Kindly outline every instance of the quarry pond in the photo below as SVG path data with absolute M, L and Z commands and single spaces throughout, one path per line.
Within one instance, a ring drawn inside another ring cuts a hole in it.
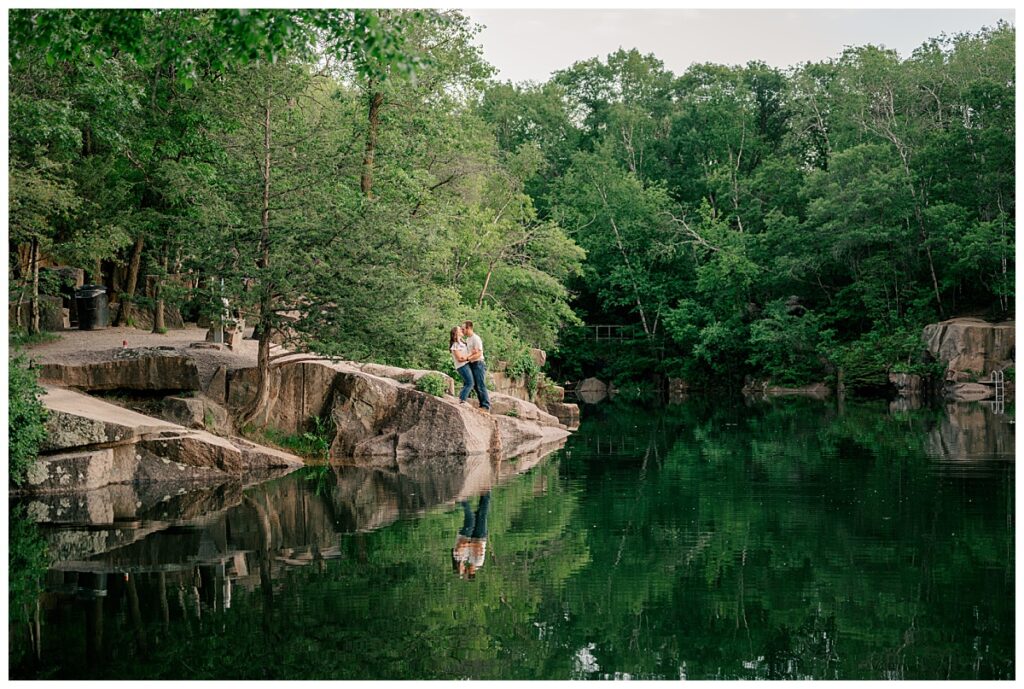
M 111 486 L 80 500 L 69 498 L 62 519 L 22 498 L 23 513 L 52 516 L 11 540 L 42 538 L 53 556 L 41 592 L 10 625 L 10 678 L 107 679 L 665 678 L 980 679 L 1014 678 L 1014 449 L 1012 412 L 977 403 L 899 412 L 885 403 L 786 398 L 760 402 L 693 399 L 680 404 L 646 407 L 608 402 L 584 408 L 582 425 L 563 443 L 511 460 L 421 461 L 397 470 L 351 466 L 309 467 L 246 485 L 229 483 L 182 494 L 149 494 L 144 487 Z M 472 576 L 452 554 L 461 530 L 479 546 Z M 119 500 L 137 506 L 133 520 L 117 519 Z

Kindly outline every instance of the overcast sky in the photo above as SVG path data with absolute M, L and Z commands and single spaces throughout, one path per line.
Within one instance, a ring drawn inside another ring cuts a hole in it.
M 694 10 L 610 10 L 469 9 L 463 11 L 486 28 L 478 35 L 486 59 L 498 69 L 498 79 L 546 81 L 552 71 L 570 66 L 573 62 L 597 56 L 603 57 L 621 47 L 657 55 L 673 73 L 680 74 L 695 62 L 742 64 L 755 59 L 780 67 L 837 56 L 846 46 L 873 43 L 895 49 L 904 57 L 927 39 L 940 34 L 975 30 L 1004 18 L 1014 24 L 1014 10 L 911 9 L 907 10 Z

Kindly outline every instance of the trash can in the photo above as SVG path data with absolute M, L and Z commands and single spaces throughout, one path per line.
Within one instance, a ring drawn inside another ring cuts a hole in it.
M 76 307 L 78 316 L 78 326 L 80 330 L 91 330 L 109 327 L 109 310 L 108 299 L 105 286 L 99 285 L 84 285 L 76 289 L 75 294 Z

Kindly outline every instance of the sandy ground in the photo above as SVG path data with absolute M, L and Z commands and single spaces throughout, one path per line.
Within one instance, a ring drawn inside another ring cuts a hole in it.
M 192 343 L 205 342 L 206 329 L 197 327 L 193 324 L 187 324 L 184 329 L 168 330 L 166 334 L 155 334 L 145 330 L 128 327 L 113 327 L 91 331 L 71 330 L 54 333 L 61 338 L 57 341 L 35 345 L 26 349 L 29 355 L 39 363 L 76 364 L 109 361 L 117 350 L 122 349 L 124 342 L 130 348 L 171 347 L 196 361 L 201 381 L 207 382 L 219 366 L 224 365 L 231 369 L 255 366 L 257 355 L 257 340 L 243 339 L 239 351 L 191 348 Z M 275 347 L 272 351 L 276 355 L 280 350 Z

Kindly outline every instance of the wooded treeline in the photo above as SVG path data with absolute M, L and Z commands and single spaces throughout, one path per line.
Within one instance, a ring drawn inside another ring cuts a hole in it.
M 161 301 L 174 302 L 190 315 L 219 316 L 223 298 L 258 331 L 264 368 L 276 337 L 322 353 L 415 366 L 444 367 L 448 326 L 467 317 L 479 322 L 494 357 L 523 360 L 526 345 L 557 349 L 553 364 L 563 378 L 596 373 L 618 381 L 658 374 L 699 382 L 754 374 L 786 384 L 821 379 L 841 367 L 868 380 L 892 366 L 914 368 L 919 325 L 968 311 L 1003 317 L 1013 311 L 1014 151 L 1014 29 L 1007 25 L 929 42 L 907 59 L 877 47 L 851 48 L 836 59 L 782 71 L 756 62 L 737 68 L 702 63 L 676 76 L 653 56 L 626 51 L 574 64 L 543 84 L 498 84 L 476 45 L 476 28 L 458 12 L 387 10 L 16 10 L 11 15 L 10 129 L 10 299 L 32 299 L 39 259 L 81 267 L 113 289 L 112 298 L 158 312 Z M 610 352 L 587 341 L 583 322 L 629 325 L 630 341 Z
M 573 304 L 587 323 L 631 324 L 636 337 L 629 347 L 588 344 L 585 332 L 564 343 L 555 359 L 564 379 L 597 372 L 609 379 L 628 380 L 641 370 L 696 381 L 733 381 L 747 373 L 788 385 L 832 378 L 841 367 L 847 384 L 865 387 L 885 381 L 887 369 L 927 371 L 920 359 L 920 328 L 925 323 L 968 313 L 998 319 L 1012 314 L 1014 289 L 1014 28 L 1002 25 L 975 34 L 931 39 L 906 59 L 879 47 L 850 48 L 834 59 L 781 71 L 756 62 L 738 68 L 699 63 L 677 77 L 653 56 L 624 51 L 573 65 L 538 87 L 492 87 L 481 106 L 506 151 L 535 141 L 545 153 L 546 171 L 526 183 L 542 216 L 554 219 L 588 252 L 582 278 L 571 285 L 580 295 Z

